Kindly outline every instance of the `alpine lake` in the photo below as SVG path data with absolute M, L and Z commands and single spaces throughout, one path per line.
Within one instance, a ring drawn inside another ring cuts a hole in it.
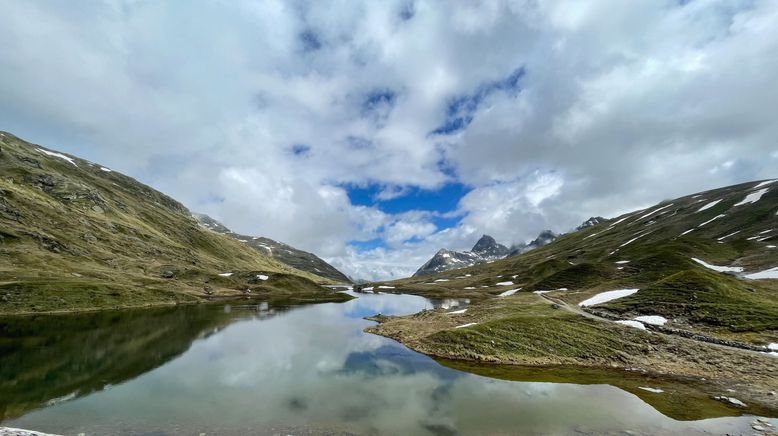
M 755 416 L 737 416 L 740 412 L 701 393 L 692 385 L 623 370 L 589 370 L 578 368 L 533 368 L 439 361 L 415 352 L 394 341 L 362 331 L 373 323 L 363 318 L 374 314 L 407 315 L 424 309 L 464 307 L 467 301 L 426 299 L 418 296 L 391 294 L 351 294 L 358 297 L 348 302 L 302 305 L 238 302 L 73 314 L 0 318 L 0 423 L 5 426 L 66 435 L 254 435 L 363 434 L 374 435 L 587 434 L 751 434 Z M 777 419 L 765 420 L 778 428 Z

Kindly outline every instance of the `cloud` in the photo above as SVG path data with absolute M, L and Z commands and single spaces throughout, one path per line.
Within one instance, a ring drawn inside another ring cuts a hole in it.
M 493 0 L 458 5 L 427 1 L 343 2 L 335 1 L 204 3 L 185 8 L 173 3 L 112 0 L 65 7 L 51 2 L 8 2 L 0 19 L 0 128 L 120 170 L 182 200 L 189 208 L 215 216 L 239 232 L 268 236 L 317 253 L 355 277 L 381 278 L 409 274 L 440 248 L 467 249 L 484 232 L 507 244 L 530 239 L 542 229 L 567 230 L 592 215 L 610 216 L 679 195 L 738 182 L 778 176 L 768 156 L 774 157 L 778 130 L 773 114 L 778 91 L 773 82 L 778 70 L 778 6 L 773 2 L 637 0 L 633 2 Z M 453 184 L 469 188 L 452 194 L 458 219 L 446 220 L 423 195 L 404 210 L 386 212 L 380 202 L 409 198 L 420 191 L 442 189 Z M 348 197 L 351 186 L 380 186 L 373 204 L 353 204 Z M 359 249 L 348 241 L 379 241 L 378 246 Z

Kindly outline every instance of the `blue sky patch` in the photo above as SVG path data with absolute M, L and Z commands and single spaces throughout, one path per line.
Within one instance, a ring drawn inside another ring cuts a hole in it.
M 443 230 L 443 229 L 456 227 L 462 220 L 464 217 L 464 215 L 448 215 L 442 216 L 437 215 L 432 217 L 431 222 L 436 226 L 438 230 Z
M 502 79 L 485 83 L 476 88 L 473 93 L 464 95 L 456 96 L 449 100 L 448 106 L 446 112 L 446 119 L 441 125 L 434 129 L 431 133 L 437 135 L 448 135 L 460 132 L 466 128 L 472 121 L 476 111 L 484 99 L 497 92 L 504 92 L 510 95 L 517 95 L 520 91 L 520 79 L 525 73 L 525 69 L 521 67 L 512 72 L 510 75 Z
M 381 238 L 375 238 L 368 240 L 364 241 L 354 240 L 348 241 L 348 245 L 356 249 L 361 252 L 366 251 L 372 250 L 378 248 L 388 248 L 384 242 Z
M 364 103 L 363 104 L 363 110 L 369 111 L 374 109 L 378 106 L 388 105 L 393 106 L 397 94 L 393 91 L 388 89 L 379 89 L 368 93 Z
M 414 1 L 409 1 L 403 5 L 400 11 L 400 17 L 403 21 L 407 21 L 412 19 L 416 13 Z
M 410 187 L 407 192 L 395 198 L 384 200 L 377 198 L 384 189 L 383 185 L 373 184 L 362 187 L 348 185 L 344 187 L 347 191 L 351 203 L 355 205 L 374 206 L 386 213 L 394 214 L 417 210 L 446 213 L 455 211 L 461 198 L 472 189 L 461 183 L 449 183 L 436 190 L 426 190 L 416 187 Z
M 301 33 L 299 37 L 305 52 L 310 52 L 318 50 L 323 46 L 317 35 L 311 30 L 306 30 Z
M 291 148 L 292 153 L 296 156 L 300 156 L 302 157 L 307 156 L 310 152 L 311 148 L 309 145 L 303 144 L 294 144 Z

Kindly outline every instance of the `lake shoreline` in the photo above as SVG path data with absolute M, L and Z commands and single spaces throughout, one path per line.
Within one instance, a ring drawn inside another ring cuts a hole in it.
M 579 315 L 566 314 L 577 318 L 564 317 L 561 323 L 547 330 L 543 326 L 555 313 L 547 313 L 540 309 L 525 320 L 528 324 L 514 325 L 516 313 L 505 318 L 489 313 L 499 302 L 487 300 L 469 305 L 467 312 L 451 313 L 439 311 L 423 311 L 416 314 L 403 316 L 371 316 L 365 318 L 377 323 L 364 331 L 395 340 L 413 350 L 439 360 L 488 365 L 507 365 L 519 368 L 547 369 L 563 366 L 614 371 L 635 371 L 651 376 L 693 383 L 711 398 L 717 397 L 737 414 L 750 413 L 778 417 L 778 388 L 774 374 L 778 373 L 778 359 L 764 353 L 720 347 L 677 336 L 654 333 L 641 337 L 638 330 L 599 321 L 578 319 Z M 595 326 L 599 335 L 592 343 L 576 337 L 576 328 L 594 323 L 607 324 Z M 531 343 L 522 333 L 524 328 L 545 330 L 540 340 Z M 580 347 L 565 354 L 557 354 L 553 349 L 564 346 L 570 349 L 570 344 Z M 604 347 L 609 350 L 601 354 L 586 350 L 589 346 L 593 348 Z M 573 333 L 559 339 L 555 337 L 560 330 L 568 330 Z M 747 406 L 743 407 L 727 400 L 731 397 L 744 402 Z M 535 296 L 518 297 L 530 299 Z
M 91 307 L 56 310 L 10 312 L 0 312 L 0 318 L 43 316 L 49 316 L 96 313 L 101 312 L 150 309 L 170 307 L 216 304 L 233 303 L 244 303 L 253 304 L 263 302 L 269 302 L 273 303 L 282 302 L 298 305 L 307 304 L 342 303 L 349 301 L 356 298 L 342 292 L 335 292 L 319 298 L 303 297 L 288 297 L 260 295 L 247 296 L 243 295 L 228 295 L 214 296 L 197 300 L 177 301 L 163 301 L 147 303 L 136 305 L 123 305 L 111 307 Z

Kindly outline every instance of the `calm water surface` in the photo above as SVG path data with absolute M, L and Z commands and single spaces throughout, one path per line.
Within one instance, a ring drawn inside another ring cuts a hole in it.
M 683 398 L 675 408 L 658 399 L 652 407 L 650 395 L 674 397 L 672 385 L 662 394 L 625 390 L 606 384 L 588 384 L 506 381 L 452 369 L 387 339 L 361 332 L 371 323 L 361 318 L 375 314 L 410 314 L 425 308 L 457 305 L 455 301 L 433 301 L 412 295 L 365 295 L 346 303 L 302 306 L 222 304 L 135 311 L 0 320 L 0 419 L 4 425 L 72 435 L 161 435 L 333 434 L 437 435 L 476 434 L 595 434 L 631 431 L 637 434 L 750 433 L 751 417 L 725 417 L 682 422 L 668 416 L 667 410 L 683 412 Z M 636 379 L 632 387 L 650 382 Z M 591 377 L 581 383 L 594 383 Z

